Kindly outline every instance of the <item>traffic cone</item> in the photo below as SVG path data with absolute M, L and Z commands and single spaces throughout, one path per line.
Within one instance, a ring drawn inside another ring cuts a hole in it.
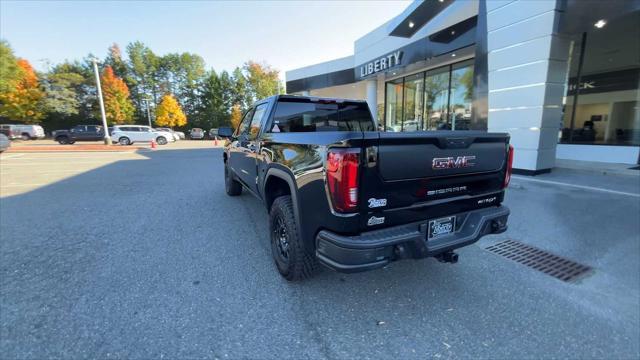
M 157 147 L 156 142 L 157 141 L 153 140 L 151 142 L 151 147 L 152 149 L 156 149 Z

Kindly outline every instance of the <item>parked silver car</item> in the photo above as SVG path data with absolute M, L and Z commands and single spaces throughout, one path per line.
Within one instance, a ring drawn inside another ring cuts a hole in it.
M 203 129 L 199 128 L 192 128 L 190 132 L 190 138 L 193 139 L 201 140 L 205 138 L 205 132 Z
M 157 128 L 154 130 L 161 131 L 170 133 L 173 135 L 174 141 L 176 141 L 180 140 L 180 137 L 178 133 L 173 130 L 169 128 L 164 128 L 165 127 L 161 128 Z
M 0 130 L 11 139 L 20 139 L 24 140 L 41 139 L 45 137 L 45 133 L 43 128 L 39 125 L 33 125 L 11 124 L 0 124 Z

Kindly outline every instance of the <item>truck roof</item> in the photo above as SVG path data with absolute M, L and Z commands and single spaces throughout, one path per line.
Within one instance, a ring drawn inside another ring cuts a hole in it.
M 284 94 L 279 95 L 275 95 L 270 97 L 264 100 L 272 100 L 277 101 L 281 99 L 288 100 L 303 100 L 305 99 L 311 101 L 319 101 L 336 102 L 340 103 L 341 102 L 351 102 L 366 103 L 366 101 L 359 99 L 337 98 L 328 97 L 310 96 L 294 95 Z M 263 100 L 256 102 L 257 103 Z

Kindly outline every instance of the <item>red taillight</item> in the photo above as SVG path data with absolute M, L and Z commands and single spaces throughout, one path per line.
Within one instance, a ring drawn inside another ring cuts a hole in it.
M 359 157 L 360 153 L 359 149 L 342 149 L 334 148 L 329 150 L 327 157 L 327 163 L 326 167 L 328 188 L 332 199 L 335 210 L 339 212 L 352 212 L 357 209 L 358 197 L 358 181 Z
M 507 157 L 507 166 L 505 175 L 503 188 L 506 188 L 509 184 L 511 178 L 512 172 L 514 149 L 512 145 L 509 145 Z

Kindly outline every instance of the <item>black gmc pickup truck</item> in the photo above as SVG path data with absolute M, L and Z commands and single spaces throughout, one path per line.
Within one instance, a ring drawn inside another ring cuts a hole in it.
M 53 139 L 63 145 L 68 144 L 73 144 L 77 141 L 98 141 L 104 139 L 104 132 L 102 126 L 94 125 L 77 125 L 72 128 L 68 130 L 57 130 L 52 132 Z
M 457 255 L 453 250 L 473 243 L 485 235 L 506 231 L 509 209 L 501 204 L 510 179 L 513 154 L 508 134 L 467 131 L 440 131 L 401 133 L 375 131 L 375 125 L 366 102 L 349 100 L 281 95 L 259 101 L 245 114 L 238 129 L 220 128 L 217 134 L 228 139 L 223 152 L 226 193 L 231 196 L 241 195 L 243 188 L 263 201 L 270 216 L 270 231 L 272 254 L 279 272 L 288 280 L 299 280 L 311 276 L 319 263 L 338 271 L 353 272 L 379 268 L 397 259 L 434 257 L 443 262 L 457 262 Z

